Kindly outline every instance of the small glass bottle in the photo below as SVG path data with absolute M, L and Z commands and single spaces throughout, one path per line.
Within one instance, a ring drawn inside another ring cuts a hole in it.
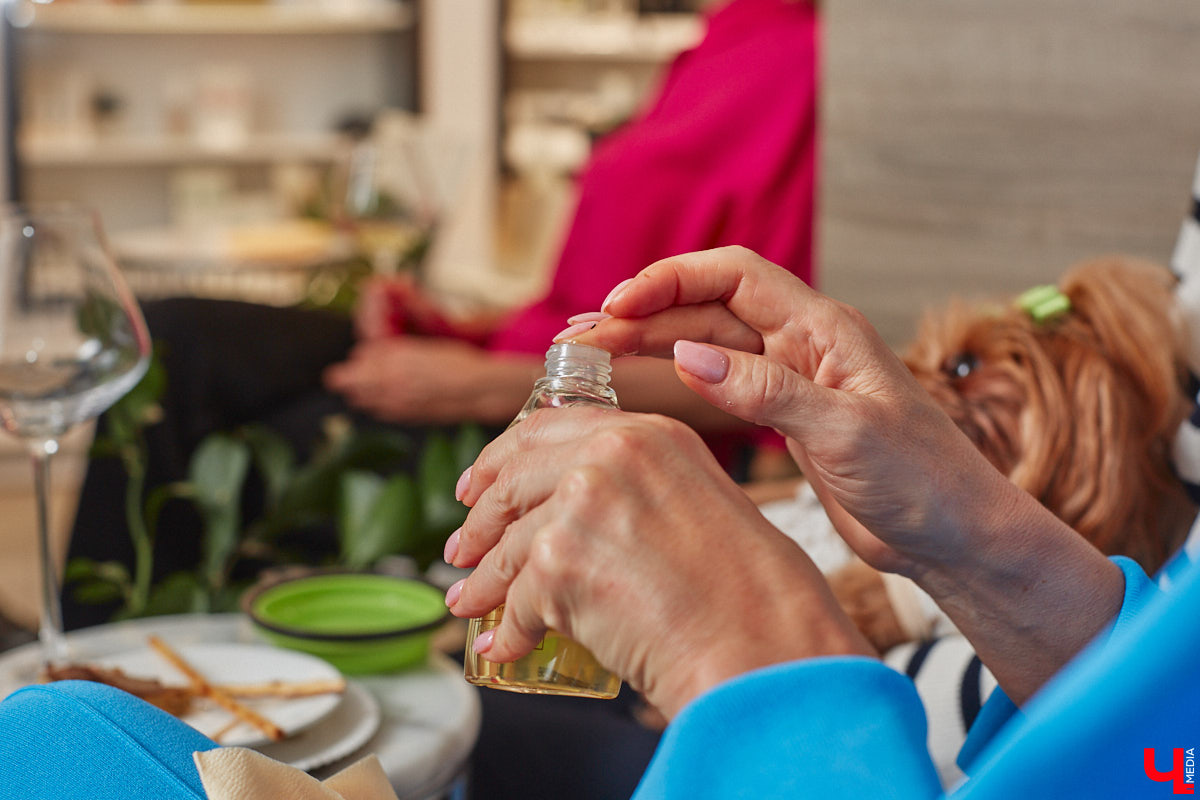
M 584 646 L 554 631 L 549 631 L 532 653 L 514 662 L 506 663 L 491 662 L 473 652 L 469 645 L 482 633 L 498 626 L 503 615 L 503 605 L 483 617 L 470 620 L 464 673 L 468 682 L 477 685 L 525 693 L 569 695 L 609 699 L 616 696 L 620 688 L 620 678 L 602 666 Z M 571 342 L 565 342 L 551 346 L 546 355 L 546 375 L 536 381 L 530 398 L 509 427 L 516 425 L 537 409 L 586 404 L 617 408 L 617 397 L 608 384 L 611 373 L 610 353 L 601 349 Z

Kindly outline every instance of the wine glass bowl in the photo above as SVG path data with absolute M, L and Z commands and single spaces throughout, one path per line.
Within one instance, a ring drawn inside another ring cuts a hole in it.
M 33 461 L 43 587 L 40 633 L 46 659 L 55 660 L 64 657 L 57 579 L 48 544 L 47 503 L 50 455 L 58 450 L 58 438 L 78 424 L 98 416 L 137 383 L 147 368 L 151 347 L 144 320 L 109 251 L 96 213 L 67 203 L 36 206 L 0 205 L 0 426 L 26 442 Z

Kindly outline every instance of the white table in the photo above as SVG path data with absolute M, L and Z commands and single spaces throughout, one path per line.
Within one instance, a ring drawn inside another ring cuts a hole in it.
M 367 689 L 380 704 L 383 719 L 377 732 L 360 750 L 313 773 L 321 779 L 370 753 L 376 753 L 401 800 L 423 800 L 464 796 L 466 766 L 480 728 L 481 710 L 476 690 L 464 681 L 461 666 L 441 654 L 434 653 L 425 667 L 388 675 L 349 677 Z M 105 656 L 145 647 L 148 635 L 157 634 L 173 645 L 214 642 L 260 642 L 247 619 L 239 614 L 165 616 L 114 623 L 83 629 L 67 634 L 72 659 L 80 660 Z M 0 654 L 0 699 L 30 681 L 40 668 L 41 654 L 37 642 Z

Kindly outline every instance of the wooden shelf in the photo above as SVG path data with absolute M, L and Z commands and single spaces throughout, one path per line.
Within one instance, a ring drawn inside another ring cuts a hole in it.
M 13 12 L 18 26 L 32 30 L 74 33 L 132 34 L 317 34 L 396 32 L 409 29 L 414 24 L 411 5 L 396 3 L 348 4 L 344 7 L 331 4 L 322 6 L 296 5 L 194 5 L 156 4 L 134 5 L 25 5 Z
M 654 15 L 641 17 L 632 15 L 612 15 L 568 16 L 557 17 L 512 18 L 505 29 L 505 46 L 508 54 L 516 59 L 537 60 L 655 62 L 665 61 L 697 43 L 703 32 L 703 25 L 699 17 L 692 15 Z
M 186 138 L 110 138 L 84 142 L 26 139 L 19 143 L 19 156 L 22 162 L 30 166 L 47 167 L 111 166 L 155 166 L 194 163 L 242 164 L 287 161 L 333 161 L 345 155 L 348 145 L 345 139 L 333 134 L 296 135 L 292 134 L 266 134 L 252 137 L 243 144 L 224 148 L 210 147 Z

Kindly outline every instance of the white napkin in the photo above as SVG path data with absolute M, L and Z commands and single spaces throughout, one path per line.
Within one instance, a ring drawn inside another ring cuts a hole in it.
M 398 800 L 377 757 L 373 755 L 365 757 L 322 782 L 295 767 L 282 763 L 251 749 L 238 747 L 226 747 L 195 752 L 193 756 L 203 786 L 209 800 L 275 800 L 282 797 L 291 800 Z

